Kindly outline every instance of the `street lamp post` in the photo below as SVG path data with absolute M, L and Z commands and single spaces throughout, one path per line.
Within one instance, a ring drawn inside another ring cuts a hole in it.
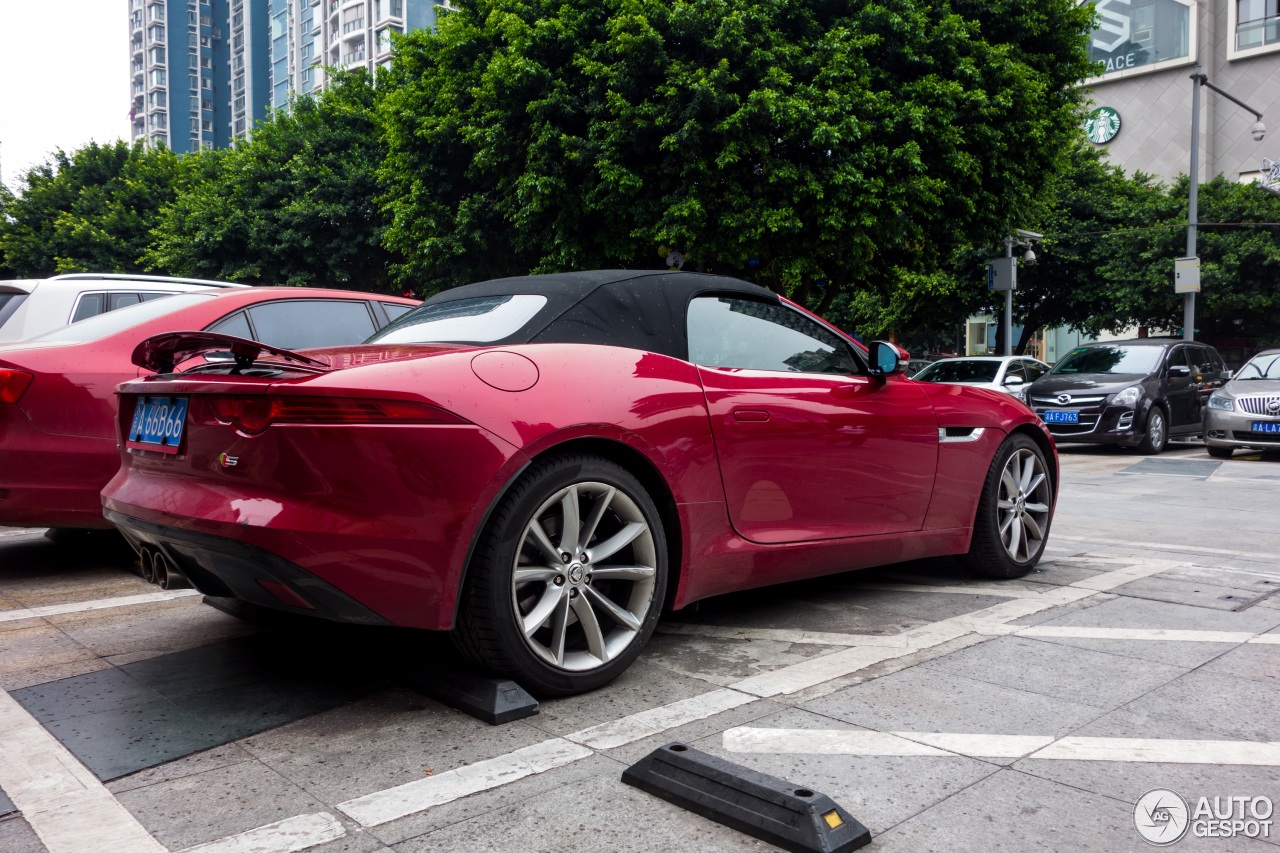
M 1010 235 L 1005 237 L 1003 241 L 1006 251 L 1005 257 L 1008 281 L 1006 282 L 1004 311 L 1002 327 L 1003 331 L 1003 355 L 1008 356 L 1012 355 L 1012 317 L 1013 291 L 1016 284 L 1016 264 L 1013 260 L 1013 248 L 1026 248 L 1023 258 L 1026 263 L 1035 263 L 1036 257 L 1032 247 L 1035 242 L 1042 239 L 1044 235 L 1022 229 L 1015 229 L 1017 236 Z
M 1188 258 L 1197 258 L 1199 121 L 1200 113 L 1200 87 L 1206 86 L 1254 115 L 1258 119 L 1251 130 L 1255 141 L 1261 141 L 1265 134 L 1265 126 L 1262 121 L 1263 114 L 1209 82 L 1198 63 L 1190 76 L 1193 82 L 1191 127 L 1190 180 L 1186 254 Z M 1184 293 L 1184 308 L 1183 339 L 1193 341 L 1195 317 L 1195 291 Z

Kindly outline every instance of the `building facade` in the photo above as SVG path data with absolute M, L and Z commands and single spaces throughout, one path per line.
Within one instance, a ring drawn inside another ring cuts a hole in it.
M 1267 135 L 1256 139 L 1254 113 L 1207 87 L 1200 87 L 1198 176 L 1201 183 L 1223 173 L 1229 180 L 1250 181 L 1261 179 L 1264 159 L 1280 162 L 1280 0 L 1084 0 L 1094 4 L 1100 21 L 1090 40 L 1090 58 L 1103 64 L 1104 73 L 1087 83 L 1094 109 L 1084 129 L 1091 143 L 1105 149 L 1109 160 L 1129 174 L 1141 171 L 1168 183 L 1190 172 L 1193 84 L 1191 74 L 1198 68 L 1213 85 L 1262 113 Z M 1051 362 L 1088 339 L 1069 329 L 1047 329 L 1036 335 L 1028 353 Z M 964 350 L 971 355 L 994 353 L 996 317 L 979 315 L 968 319 Z
M 393 34 L 434 27 L 439 14 L 450 7 L 444 0 L 129 0 L 131 52 L 131 139 L 164 145 L 178 152 L 225 147 L 246 135 L 274 109 L 286 109 L 292 96 L 317 92 L 325 86 L 327 68 L 375 70 L 377 66 L 389 67 Z
M 1107 151 L 1110 161 L 1128 172 L 1143 171 L 1168 182 L 1190 171 L 1193 70 L 1198 66 L 1209 82 L 1262 113 L 1270 131 L 1261 141 L 1254 138 L 1255 115 L 1209 88 L 1200 87 L 1199 179 L 1206 181 L 1221 173 L 1233 180 L 1257 180 L 1264 158 L 1280 159 L 1280 0 L 1095 0 L 1101 22 L 1090 43 L 1091 58 L 1103 64 L 1108 71 L 1088 84 L 1095 106 L 1116 116 L 1089 137 Z

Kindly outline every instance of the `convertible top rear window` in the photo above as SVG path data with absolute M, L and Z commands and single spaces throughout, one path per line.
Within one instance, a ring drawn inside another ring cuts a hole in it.
M 487 296 L 428 304 L 414 309 L 369 339 L 368 343 L 490 343 L 510 336 L 523 327 L 547 304 L 546 296 L 527 294 Z

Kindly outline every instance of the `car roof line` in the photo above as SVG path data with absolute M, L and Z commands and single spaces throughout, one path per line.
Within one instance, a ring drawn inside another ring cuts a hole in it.
M 251 287 L 250 284 L 243 284 L 236 282 L 216 282 L 210 279 L 202 278 L 179 278 L 174 275 L 131 275 L 120 273 L 68 273 L 63 275 L 53 275 L 45 281 L 50 282 L 90 282 L 90 280 L 106 280 L 106 282 L 147 282 L 163 284 L 201 284 L 206 287 Z

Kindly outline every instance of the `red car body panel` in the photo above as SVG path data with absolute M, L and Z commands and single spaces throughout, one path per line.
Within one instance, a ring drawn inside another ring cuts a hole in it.
M 126 448 L 125 463 L 103 493 L 104 508 L 121 517 L 244 543 L 285 558 L 394 624 L 429 629 L 451 629 L 474 538 L 507 486 L 533 457 L 586 440 L 615 445 L 647 464 L 668 492 L 679 525 L 668 534 L 680 547 L 673 606 L 725 592 L 850 569 L 967 550 L 980 483 L 996 446 L 1013 429 L 1038 429 L 1033 414 L 1001 395 L 890 378 L 769 375 L 754 371 L 702 370 L 681 359 L 621 347 L 569 344 L 525 344 L 492 349 L 452 346 L 374 346 L 308 351 L 308 355 L 345 368 L 317 375 L 289 374 L 270 381 L 235 377 L 140 379 L 121 385 L 120 429 L 127 431 L 138 396 L 157 392 L 192 397 L 184 443 L 177 457 Z M 454 413 L 463 424 L 386 426 L 276 424 L 257 434 L 246 434 L 214 418 L 207 394 L 236 393 L 414 399 Z M 939 425 L 987 427 L 981 443 L 938 446 Z M 868 519 L 854 526 L 821 504 L 823 489 L 837 489 L 839 506 Z M 870 460 L 839 452 L 831 436 L 862 444 Z M 769 413 L 766 421 L 736 420 L 732 412 L 743 407 Z M 780 495 L 811 518 L 781 519 Z M 750 534 L 776 541 L 753 541 L 732 523 L 735 510 Z M 817 460 L 803 450 L 814 439 L 827 448 Z M 771 494 L 755 483 L 788 484 Z M 768 446 L 787 449 L 771 458 Z
M 116 439 L 116 388 L 121 382 L 137 377 L 141 371 L 129 359 L 137 343 L 149 337 L 178 329 L 202 329 L 247 306 L 280 300 L 313 299 L 370 300 L 412 306 L 418 301 L 395 297 L 335 290 L 263 287 L 199 292 L 182 296 L 204 296 L 194 304 L 93 341 L 79 343 L 27 342 L 0 347 L 0 368 L 15 368 L 32 373 L 35 377 L 16 404 L 0 404 L 0 525 L 99 528 L 111 526 L 103 517 L 99 493 L 121 464 Z

